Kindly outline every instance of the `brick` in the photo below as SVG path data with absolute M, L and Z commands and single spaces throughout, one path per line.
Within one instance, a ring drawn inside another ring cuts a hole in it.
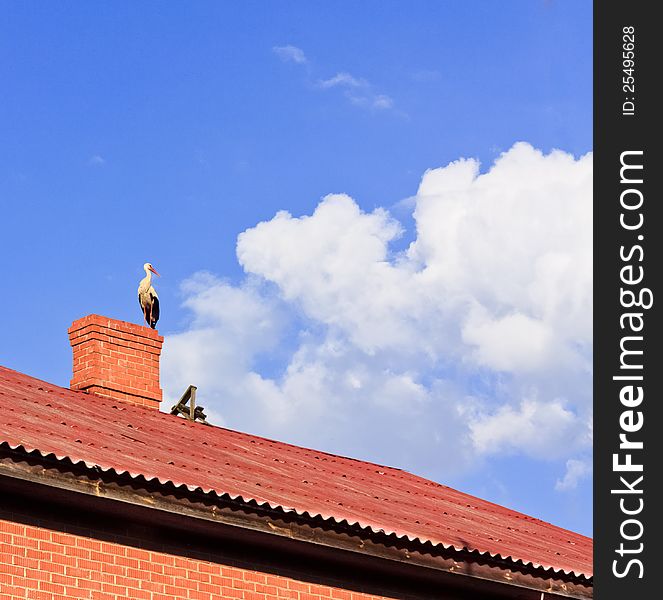
M 96 561 L 99 562 L 105 562 L 107 558 L 108 554 L 109 553 L 100 552 L 102 551 L 91 550 L 90 555 L 90 560 Z
M 101 591 L 103 588 L 103 584 L 90 578 L 86 579 L 78 579 L 77 584 L 79 588 L 89 590 L 94 590 Z
M 70 598 L 93 598 L 95 593 L 95 591 L 91 590 L 85 590 L 74 586 L 75 587 L 65 587 L 65 595 Z M 115 600 L 115 598 L 112 599 Z
M 81 558 L 77 558 L 76 566 L 82 569 L 89 571 L 93 571 L 98 569 L 100 565 L 98 561 L 95 561 Z
M 112 563 L 104 563 L 103 569 L 105 573 L 116 576 L 119 575 L 124 575 L 126 571 L 126 568 Z
M 195 581 L 210 583 L 210 574 L 206 573 L 196 572 L 198 571 L 193 571 L 188 574 L 189 578 Z
M 63 552 L 64 547 L 60 544 L 56 544 L 52 542 L 44 540 L 40 540 L 39 543 L 38 548 L 43 551 L 53 553 L 59 553 Z
M 149 576 L 150 581 L 157 583 L 164 584 L 162 585 L 168 584 L 172 584 L 175 578 L 170 575 L 166 575 L 155 573 L 150 573 Z
M 45 573 L 56 574 L 65 574 L 65 565 L 54 561 L 56 557 L 51 554 L 47 554 L 49 559 L 39 561 L 39 569 Z
M 73 546 L 65 546 L 65 555 L 69 556 L 73 556 L 78 558 L 89 559 L 91 554 L 89 550 L 84 548 Z
M 135 548 L 126 548 L 126 557 L 145 561 L 149 561 L 151 554 L 149 551 L 143 549 Z
M 65 590 L 65 586 L 45 581 L 39 581 L 38 586 L 39 590 L 49 592 L 53 594 L 64 594 Z
M 96 571 L 90 571 L 90 579 L 96 581 L 107 583 L 115 583 L 115 579 L 116 575 L 104 572 Z M 101 564 L 99 568 L 105 568 L 105 564 Z
M 256 584 L 256 592 L 265 595 L 271 595 L 275 596 L 277 593 L 277 587 L 274 585 Z M 332 593 L 330 592 L 326 595 L 328 596 Z
M 4 557 L 6 562 L 10 562 L 9 557 L 16 556 L 25 556 L 27 553 L 27 549 L 23 547 L 12 544 L 2 543 L 4 544 L 0 544 L 0 557 Z
M 51 575 L 50 579 L 53 583 L 57 583 L 67 587 L 75 586 L 78 580 L 73 577 L 55 573 Z
M 125 556 L 115 556 L 115 564 L 123 567 L 127 567 L 131 569 L 137 569 L 140 565 L 140 561 L 136 558 L 128 558 Z
M 226 576 L 214 574 L 210 574 L 210 583 L 218 586 L 225 587 L 231 587 L 232 583 L 232 578 Z
M 199 582 L 194 581 L 187 578 L 179 578 L 179 577 L 174 580 L 173 584 L 177 587 L 184 590 L 196 590 L 198 586 Z
M 206 592 L 202 592 L 194 590 L 190 590 L 188 593 L 187 598 L 189 598 L 193 600 L 210 600 L 210 594 Z M 225 596 L 226 598 L 230 596 Z
M 183 590 L 173 585 L 165 585 L 164 588 L 164 593 L 168 595 L 170 598 L 179 597 L 186 597 L 181 595 L 187 593 Z
M 15 546 L 19 546 L 30 549 L 37 549 L 39 545 L 39 540 L 30 536 L 30 530 L 28 529 L 25 536 L 19 536 L 15 535 L 11 536 L 11 544 Z
M 293 580 L 288 580 L 287 585 L 288 588 L 296 591 L 303 592 L 310 592 L 310 584 L 308 584 Z
M 53 542 L 59 544 L 67 544 L 73 541 L 69 535 L 63 533 L 57 532 L 51 532 L 50 539 Z
M 344 591 L 346 590 L 333 589 L 332 592 L 332 597 L 336 600 L 351 600 L 352 596 L 350 592 Z
M 88 538 L 81 538 L 79 537 L 75 539 L 75 545 L 79 547 L 84 548 L 91 550 L 97 551 L 101 550 L 101 542 Z
M 245 571 L 243 575 L 243 580 L 247 581 L 259 583 L 266 583 L 266 575 L 252 571 Z
M 50 553 L 40 550 L 36 550 L 32 548 L 27 548 L 26 553 L 26 557 L 40 560 L 44 560 L 48 559 L 51 555 Z
M 118 586 L 114 584 L 102 583 L 102 591 L 105 592 L 114 594 L 118 596 L 125 597 L 127 592 L 127 588 L 123 586 Z
M 218 593 L 223 588 L 217 584 L 200 582 L 198 584 L 198 591 L 204 592 L 208 592 L 212 594 Z
M 32 600 L 52 600 L 52 593 L 47 591 L 31 591 L 28 596 Z
M 152 600 L 153 592 L 145 590 L 135 589 L 137 588 L 132 588 L 128 590 L 128 594 L 130 598 L 140 600 Z
M 22 556 L 14 555 L 12 558 L 12 564 L 21 567 L 33 569 L 37 569 L 39 565 L 39 561 L 37 559 L 29 558 Z
M 0 530 L 6 533 L 8 533 L 21 536 L 25 535 L 26 530 L 26 526 L 21 524 L 17 524 L 9 521 L 2 521 L 2 525 L 0 525 Z
M 48 581 L 50 578 L 50 574 L 46 572 L 36 569 L 24 569 L 20 575 L 25 576 L 25 578 L 36 582 L 41 580 Z
M 149 560 L 154 563 L 161 564 L 168 566 L 175 566 L 175 558 L 171 555 L 153 552 L 151 552 Z
M 89 578 L 90 571 L 86 570 L 76 567 L 71 567 L 67 566 L 65 569 L 65 574 L 72 577 L 79 578 Z
M 152 573 L 163 574 L 164 572 L 164 567 L 163 565 L 144 560 L 139 561 L 139 569 Z
M 154 592 L 158 592 L 160 593 L 163 589 L 163 584 L 157 583 L 147 580 L 140 580 L 139 585 L 141 590 L 148 590 Z

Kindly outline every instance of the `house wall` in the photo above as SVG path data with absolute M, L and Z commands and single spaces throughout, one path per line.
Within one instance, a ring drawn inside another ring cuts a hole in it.
M 342 600 L 373 600 L 385 597 L 301 580 L 201 559 L 196 559 L 88 537 L 7 520 L 0 520 L 0 600 L 19 598 L 64 600 L 68 598 L 88 598 L 98 600 L 109 600 L 119 598 L 132 598 L 150 600 L 164 600 L 176 598 L 204 600 L 231 598 L 251 600 L 274 600 L 283 598 L 299 600 L 335 599 Z

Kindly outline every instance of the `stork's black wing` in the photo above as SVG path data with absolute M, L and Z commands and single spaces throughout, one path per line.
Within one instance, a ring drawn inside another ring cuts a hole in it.
M 159 300 L 156 295 L 151 295 L 152 304 L 151 313 L 151 321 L 150 326 L 154 329 L 159 318 L 160 314 Z

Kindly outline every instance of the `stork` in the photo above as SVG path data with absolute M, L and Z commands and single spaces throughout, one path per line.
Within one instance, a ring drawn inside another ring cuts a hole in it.
M 154 288 L 151 284 L 152 273 L 160 276 L 151 263 L 145 263 L 143 267 L 147 275 L 140 281 L 138 288 L 138 298 L 146 323 L 154 330 L 159 317 L 159 301 L 158 296 Z

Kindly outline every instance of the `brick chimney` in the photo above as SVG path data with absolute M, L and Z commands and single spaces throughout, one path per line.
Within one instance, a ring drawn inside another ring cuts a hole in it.
M 147 407 L 158 409 L 162 398 L 162 391 L 159 384 L 159 359 L 164 338 L 158 332 L 146 327 L 93 314 L 74 321 L 68 331 L 69 337 L 73 352 L 73 377 L 71 381 L 71 389 L 88 391 L 97 395 Z

